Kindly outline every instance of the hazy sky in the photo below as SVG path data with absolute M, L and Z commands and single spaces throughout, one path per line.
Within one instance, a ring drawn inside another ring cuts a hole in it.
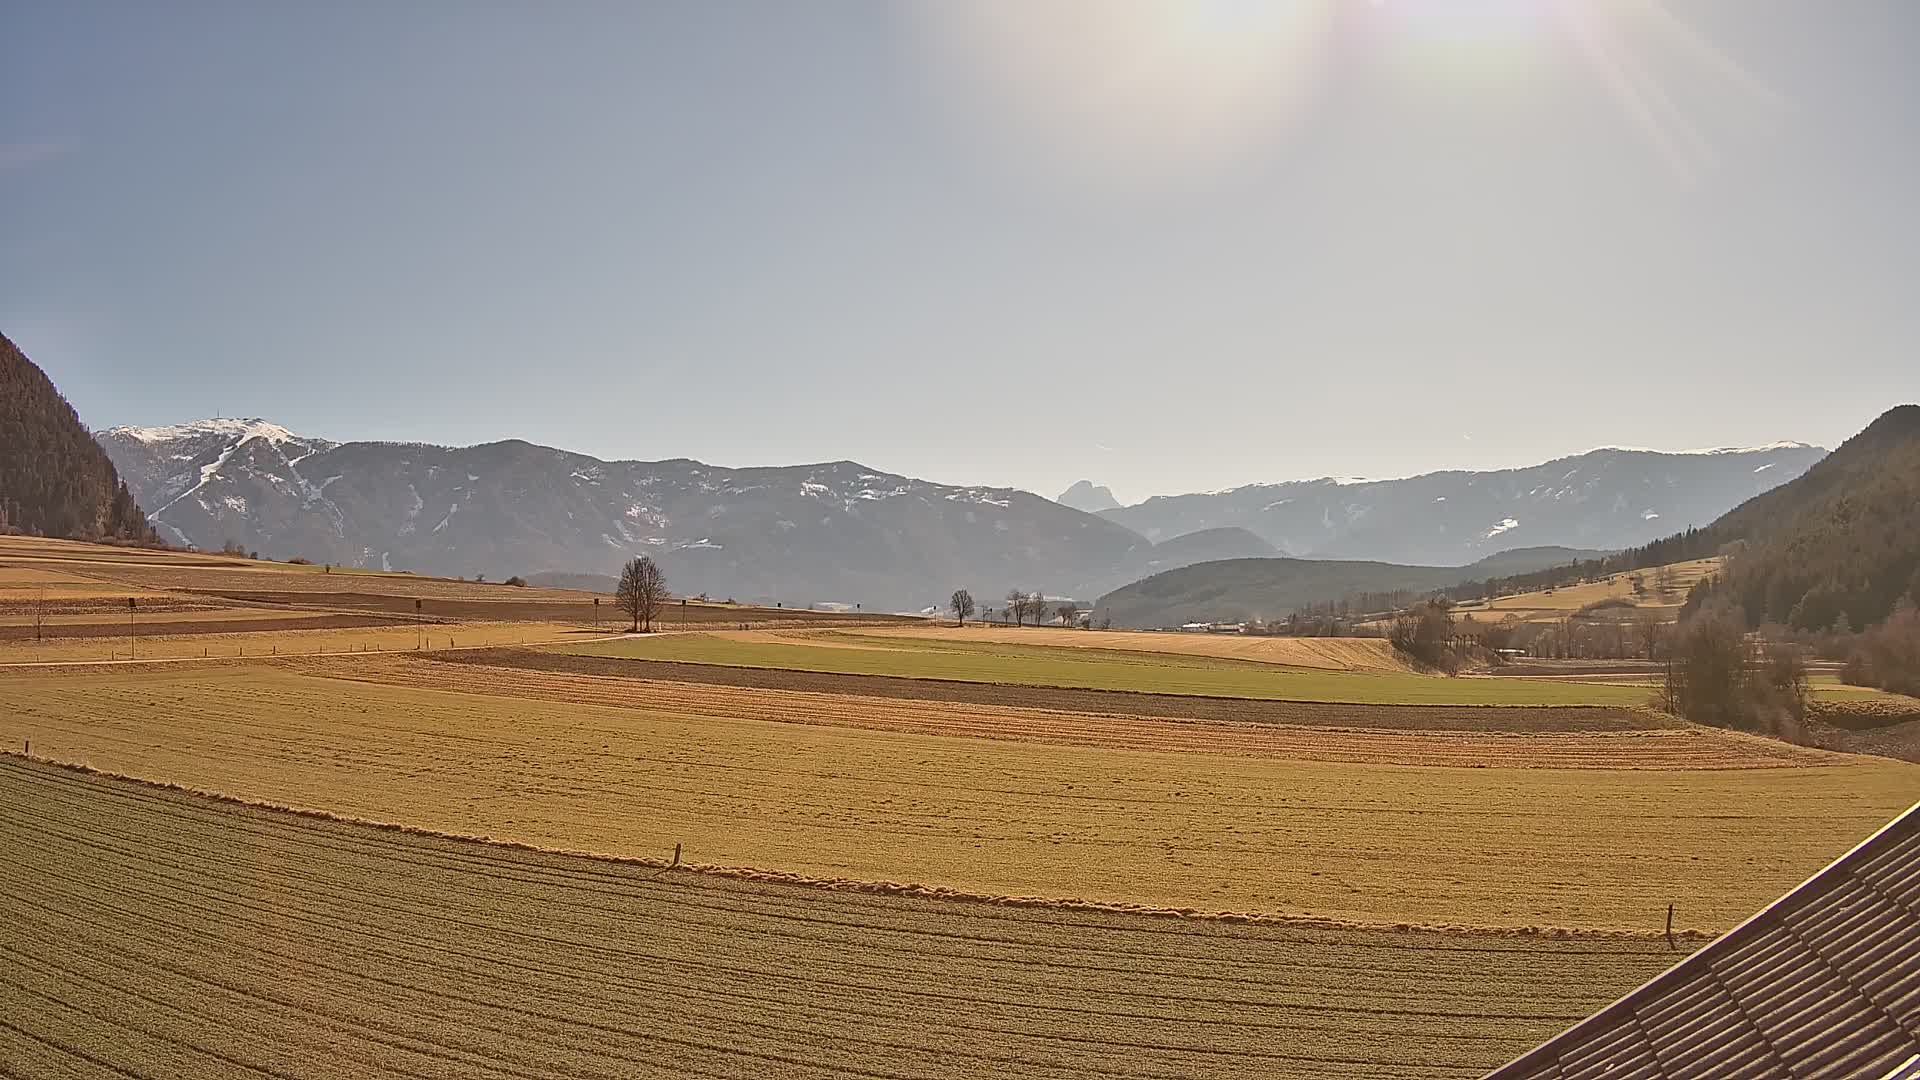
M 736 3 L 112 3 L 14 1 L 0 26 L 0 326 L 52 375 L 92 426 L 259 414 L 314 435 L 469 443 L 516 436 L 608 457 L 692 457 L 732 466 L 848 458 L 933 480 L 1014 484 L 1050 495 L 1086 475 L 1126 498 L 1260 481 L 1529 463 L 1607 443 L 1677 448 L 1799 439 L 1832 445 L 1920 389 L 1920 3 L 1863 0 L 1274 0 Z

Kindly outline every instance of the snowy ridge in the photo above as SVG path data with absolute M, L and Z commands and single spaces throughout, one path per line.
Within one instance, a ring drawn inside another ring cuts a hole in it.
M 210 418 L 177 425 L 149 427 L 123 426 L 109 429 L 101 434 L 122 436 L 146 443 L 151 443 L 209 436 L 233 438 L 236 445 L 257 438 L 264 439 L 277 445 L 286 442 L 313 442 L 279 425 L 257 418 Z

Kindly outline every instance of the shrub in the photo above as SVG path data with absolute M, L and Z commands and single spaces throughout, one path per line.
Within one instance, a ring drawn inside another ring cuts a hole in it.
M 1855 685 L 1873 686 L 1893 692 L 1920 697 L 1920 611 L 1909 601 L 1902 600 L 1885 621 L 1861 633 L 1842 671 L 1842 681 Z
M 505 580 L 503 584 L 513 587 L 518 587 L 523 588 L 527 587 L 527 582 L 522 576 L 514 575 Z
M 1421 665 L 1450 673 L 1457 669 L 1458 663 L 1452 648 L 1453 624 L 1449 605 L 1441 599 L 1418 604 L 1393 618 L 1387 636 L 1395 649 Z
M 1668 710 L 1696 722 L 1768 733 L 1797 741 L 1806 709 L 1807 679 L 1804 660 L 1799 647 L 1782 642 L 1763 648 L 1749 642 L 1739 612 L 1726 605 L 1704 609 L 1678 628 L 1671 642 L 1663 698 Z
M 312 565 L 312 561 L 304 556 L 293 556 L 286 561 L 293 565 Z

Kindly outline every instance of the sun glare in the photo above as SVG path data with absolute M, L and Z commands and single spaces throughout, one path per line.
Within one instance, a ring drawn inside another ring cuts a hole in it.
M 1148 187 L 1211 177 L 1276 144 L 1295 129 L 1329 75 L 1365 77 L 1369 66 L 1432 81 L 1431 93 L 1448 93 L 1472 86 L 1522 93 L 1522 75 L 1561 70 L 1587 80 L 1616 105 L 1626 123 L 1681 180 L 1695 180 L 1717 164 L 1717 155 L 1689 111 L 1688 96 L 1724 91 L 1749 108 L 1780 104 L 1776 94 L 1658 0 L 1380 0 L 1355 8 L 1327 0 L 1123 0 L 1066 0 L 1045 4 L 982 2 L 920 8 L 951 102 L 990 138 L 1006 140 L 1012 161 L 1055 165 L 1076 182 Z M 1364 31 L 1352 36 L 1337 32 L 1344 24 Z

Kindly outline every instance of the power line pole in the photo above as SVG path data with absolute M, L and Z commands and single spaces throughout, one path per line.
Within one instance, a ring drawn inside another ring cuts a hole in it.
M 129 659 L 134 659 L 135 629 L 135 622 L 134 615 L 136 607 L 136 598 L 128 597 L 129 617 Z

